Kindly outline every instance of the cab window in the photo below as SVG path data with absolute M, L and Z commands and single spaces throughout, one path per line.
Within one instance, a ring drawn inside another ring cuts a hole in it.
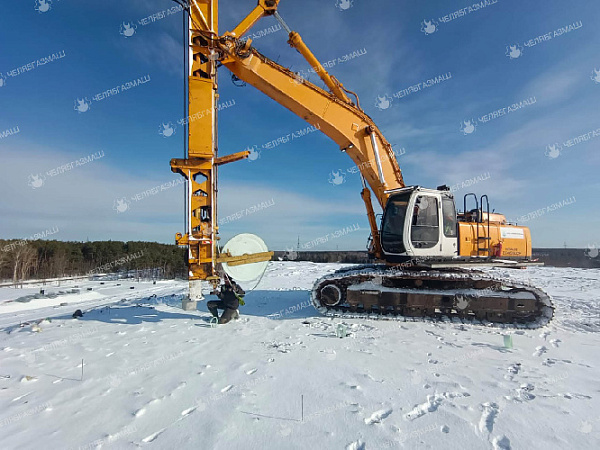
M 455 205 L 453 199 L 445 197 L 446 198 L 442 198 L 442 205 L 443 223 L 444 235 L 447 237 L 457 237 L 457 225 Z
M 413 212 L 411 227 L 411 239 L 412 245 L 416 248 L 432 248 L 439 242 L 439 226 L 438 203 L 436 197 L 424 196 L 419 196 L 416 201 Z
M 386 253 L 401 254 L 406 251 L 403 240 L 403 235 L 405 220 L 407 213 L 407 208 L 411 193 L 403 193 L 392 197 L 388 203 L 383 219 L 381 230 L 381 239 L 382 247 Z

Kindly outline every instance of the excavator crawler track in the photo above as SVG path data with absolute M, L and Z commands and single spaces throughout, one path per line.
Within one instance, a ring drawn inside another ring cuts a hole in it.
M 311 295 L 314 307 L 325 316 L 349 318 L 367 318 L 410 321 L 427 321 L 436 320 L 481 325 L 489 327 L 535 329 L 547 325 L 553 318 L 554 309 L 550 297 L 539 288 L 516 282 L 491 277 L 480 271 L 460 269 L 428 270 L 417 267 L 399 270 L 383 266 L 373 265 L 345 268 L 325 276 L 315 282 Z

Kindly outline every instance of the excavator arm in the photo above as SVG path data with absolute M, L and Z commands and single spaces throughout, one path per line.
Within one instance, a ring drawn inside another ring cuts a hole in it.
M 355 103 L 346 95 L 347 91 L 342 84 L 327 72 L 302 40 L 299 34 L 291 30 L 276 11 L 280 0 L 259 0 L 257 7 L 232 31 L 219 37 L 207 32 L 204 37 L 213 44 L 205 49 L 212 54 L 211 59 L 217 59 L 238 78 L 253 86 L 315 127 L 331 138 L 343 152 L 347 153 L 359 169 L 363 183 L 362 197 L 366 207 L 372 234 L 372 252 L 378 259 L 381 255 L 377 225 L 367 184 L 371 188 L 381 207 L 385 208 L 390 192 L 405 186 L 402 175 L 391 146 L 370 117 L 360 108 L 357 95 Z M 244 34 L 262 17 L 273 14 L 289 33 L 288 43 L 300 52 L 330 90 L 329 92 L 306 80 L 260 53 L 251 46 L 251 40 L 242 40 Z M 197 5 L 193 1 L 192 10 Z

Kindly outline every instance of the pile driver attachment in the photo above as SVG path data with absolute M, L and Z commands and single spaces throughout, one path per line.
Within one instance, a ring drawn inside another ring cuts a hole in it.
M 218 101 L 217 59 L 215 55 L 218 50 L 214 38 L 218 36 L 218 0 L 195 0 L 191 2 L 179 2 L 184 8 L 188 24 L 186 28 L 186 46 L 190 51 L 186 53 L 187 89 L 185 125 L 188 137 L 183 158 L 171 159 L 171 171 L 186 177 L 186 234 L 176 233 L 176 243 L 188 249 L 189 296 L 183 300 L 183 309 L 195 309 L 197 300 L 203 300 L 202 281 L 209 281 L 215 289 L 220 282 L 219 265 L 230 266 L 245 264 L 254 264 L 270 260 L 273 254 L 265 249 L 258 254 L 241 253 L 235 250 L 219 253 L 219 228 L 217 218 L 217 170 L 219 166 L 247 158 L 250 152 L 246 151 L 224 156 L 218 156 L 218 142 L 217 123 Z

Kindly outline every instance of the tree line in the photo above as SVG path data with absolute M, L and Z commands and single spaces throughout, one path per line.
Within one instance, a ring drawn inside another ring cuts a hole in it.
M 187 265 L 186 250 L 175 245 L 163 244 L 151 242 L 131 241 L 126 242 L 118 241 L 68 242 L 53 240 L 0 240 L 0 280 L 11 280 L 15 283 L 29 279 L 44 279 L 133 270 L 160 269 L 165 278 L 187 277 Z

